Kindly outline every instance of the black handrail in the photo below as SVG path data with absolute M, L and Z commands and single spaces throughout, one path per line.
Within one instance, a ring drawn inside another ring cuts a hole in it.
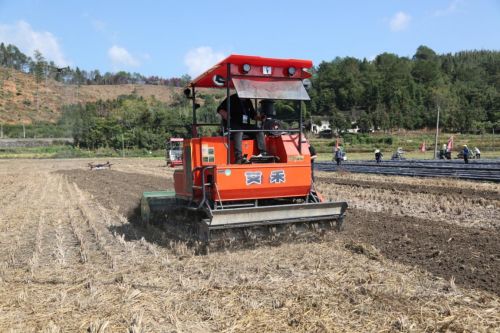
M 206 126 L 220 126 L 220 123 L 197 123 L 196 125 L 197 127 Z
M 231 64 L 227 62 L 226 71 L 227 75 L 225 79 L 226 89 L 227 130 L 227 164 L 230 164 L 231 141 L 230 136 L 232 132 L 254 132 L 277 133 L 299 133 L 299 146 L 298 144 L 299 153 L 302 154 L 302 129 L 303 125 L 302 108 L 302 100 L 297 100 L 299 103 L 299 129 L 281 129 L 277 130 L 263 129 L 244 129 L 246 130 L 231 129 L 230 83 L 232 79 L 231 68 Z M 223 124 L 215 123 L 197 123 L 196 112 L 197 107 L 195 101 L 196 94 L 194 85 L 191 85 L 192 91 L 193 110 L 192 137 L 198 137 L 198 133 L 197 128 L 204 126 L 220 126 Z M 291 78 L 283 77 L 276 80 L 299 80 L 296 78 Z M 235 74 L 234 77 L 250 77 L 253 75 L 241 75 Z M 222 130 L 224 134 L 224 128 L 222 127 Z
M 300 129 L 285 129 L 277 130 L 259 129 L 244 129 L 238 130 L 234 129 L 230 131 L 232 132 L 230 133 L 239 132 L 268 132 L 279 133 L 286 132 L 295 133 L 300 132 Z
M 230 94 L 231 71 L 231 65 L 229 62 L 227 65 L 226 90 L 226 98 L 227 104 L 226 102 L 227 120 L 227 128 L 228 132 L 227 143 L 227 164 L 230 164 L 231 141 L 230 139 L 231 129 L 231 125 Z

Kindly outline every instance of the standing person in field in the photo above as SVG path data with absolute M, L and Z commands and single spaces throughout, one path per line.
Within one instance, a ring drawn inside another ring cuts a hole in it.
M 341 148 L 340 147 L 335 150 L 335 155 L 334 157 L 338 167 L 339 166 L 341 165 L 341 162 L 343 158 L 343 156 Z
M 480 154 L 481 154 L 480 150 L 476 147 L 474 147 L 475 157 L 476 159 L 480 159 Z
M 464 144 L 462 152 L 465 165 L 466 164 L 468 164 L 469 156 L 470 152 L 466 144 L 465 146 Z
M 447 145 L 445 144 L 443 144 L 441 149 L 439 153 L 439 158 L 441 159 L 445 159 L 446 157 L 447 149 Z
M 309 149 L 311 161 L 311 173 L 313 182 L 315 181 L 314 172 L 314 162 L 317 157 L 317 154 L 315 149 L 312 144 L 309 143 Z
M 375 152 L 375 158 L 377 163 L 380 163 L 382 159 L 383 154 L 382 153 L 379 149 L 376 149 Z
M 344 149 L 342 142 L 340 145 L 339 143 L 339 149 L 341 152 L 341 159 L 342 161 L 346 160 L 346 153 Z

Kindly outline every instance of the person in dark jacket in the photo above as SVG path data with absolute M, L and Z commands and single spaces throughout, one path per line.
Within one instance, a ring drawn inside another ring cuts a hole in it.
M 317 157 L 317 154 L 315 149 L 312 144 L 309 143 L 309 149 L 311 161 L 311 172 L 313 183 L 315 179 L 314 174 L 314 162 Z
M 255 110 L 252 103 L 249 99 L 240 99 L 237 94 L 230 95 L 230 126 L 231 130 L 253 130 L 258 129 L 257 126 L 250 124 L 250 119 L 259 120 L 260 119 Z M 231 135 L 234 142 L 235 164 L 249 163 L 242 155 L 242 141 L 244 132 L 233 132 Z M 247 135 L 257 140 L 257 144 L 260 156 L 267 155 L 265 144 L 264 132 L 246 132 Z M 228 117 L 227 106 L 227 97 L 219 106 L 217 109 L 218 114 L 221 116 L 223 123 L 224 130 L 227 130 L 227 121 Z
M 382 159 L 383 155 L 381 151 L 378 149 L 376 149 L 375 152 L 375 158 L 377 163 L 380 163 Z
M 465 164 L 468 164 L 470 151 L 469 150 L 466 144 L 465 146 L 464 144 L 462 152 L 463 153 L 463 157 Z
M 337 164 L 337 166 L 340 166 L 343 158 L 343 154 L 341 148 L 339 147 L 340 148 L 336 148 L 335 155 L 335 160 Z

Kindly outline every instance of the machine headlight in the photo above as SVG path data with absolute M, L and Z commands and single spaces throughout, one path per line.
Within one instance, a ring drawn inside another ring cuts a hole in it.
M 287 71 L 289 76 L 291 76 L 295 75 L 296 71 L 296 68 L 294 67 L 289 67 Z

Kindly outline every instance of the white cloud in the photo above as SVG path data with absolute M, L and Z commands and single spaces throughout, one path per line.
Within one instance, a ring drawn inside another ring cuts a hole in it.
M 121 66 L 127 66 L 136 67 L 140 65 L 140 62 L 128 52 L 125 48 L 115 45 L 113 45 L 108 51 L 108 55 L 115 69 L 117 69 Z
M 449 15 L 456 11 L 457 11 L 458 7 L 462 4 L 463 1 L 461 0 L 453 0 L 448 6 L 447 8 L 442 10 L 438 10 L 434 11 L 434 16 L 444 16 Z
M 95 19 L 91 19 L 91 24 L 95 31 L 102 32 L 106 30 L 107 26 L 106 22 L 105 22 L 101 20 Z
M 411 20 L 411 16 L 403 12 L 398 12 L 391 18 L 389 23 L 390 25 L 390 29 L 393 31 L 401 31 L 407 28 Z
M 203 46 L 191 50 L 185 55 L 184 60 L 185 65 L 188 67 L 188 74 L 193 77 L 195 77 L 207 70 L 221 60 L 225 58 L 224 53 L 215 51 L 210 47 Z
M 13 25 L 0 24 L 0 42 L 7 44 L 12 44 L 18 47 L 23 52 L 32 57 L 35 50 L 40 51 L 45 58 L 52 61 L 59 66 L 66 66 L 71 64 L 69 60 L 66 59 L 56 38 L 52 33 L 45 31 L 34 31 L 28 22 L 22 21 L 22 20 Z

